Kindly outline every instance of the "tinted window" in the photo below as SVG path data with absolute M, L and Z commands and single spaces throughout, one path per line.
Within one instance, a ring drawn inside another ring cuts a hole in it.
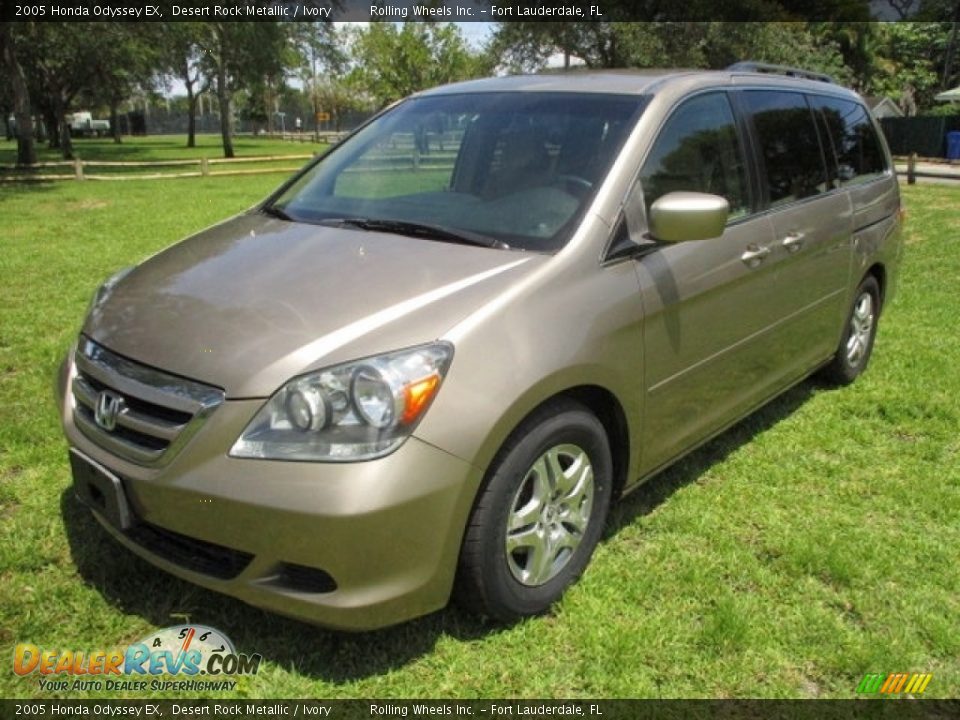
M 839 178 L 842 184 L 866 181 L 884 172 L 887 168 L 886 158 L 874 126 L 865 108 L 856 102 L 826 97 L 814 97 L 813 101 L 826 123 L 837 162 Z
M 746 91 L 744 95 L 746 106 L 752 117 L 764 166 L 770 203 L 774 205 L 788 203 L 823 192 L 829 187 L 813 114 L 802 94 L 771 91 Z
M 656 141 L 641 171 L 641 180 L 647 209 L 659 197 L 673 191 L 692 191 L 720 195 L 729 201 L 732 216 L 745 214 L 750 209 L 744 160 L 729 101 L 724 93 L 712 93 L 693 98 L 683 104 L 671 115 Z

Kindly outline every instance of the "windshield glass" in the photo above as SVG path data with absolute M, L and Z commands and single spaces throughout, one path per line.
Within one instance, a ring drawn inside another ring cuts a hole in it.
M 272 205 L 294 221 L 318 223 L 360 219 L 422 225 L 471 236 L 489 238 L 493 246 L 552 252 L 566 242 L 647 101 L 643 96 L 558 93 L 474 93 L 459 95 L 439 95 L 408 100 L 378 118 L 343 143 L 283 192 Z

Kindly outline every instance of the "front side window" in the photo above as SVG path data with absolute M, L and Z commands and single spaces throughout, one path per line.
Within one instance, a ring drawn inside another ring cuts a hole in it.
M 747 91 L 743 93 L 745 105 L 752 118 L 764 167 L 769 200 L 772 206 L 785 204 L 822 193 L 829 189 L 827 176 L 813 114 L 804 96 L 798 93 L 774 91 Z
M 886 157 L 884 153 L 874 126 L 865 107 L 855 102 L 838 98 L 818 96 L 812 99 L 825 122 L 831 139 L 838 167 L 839 180 L 844 185 L 867 181 L 884 173 L 887 169 Z
M 683 103 L 667 120 L 642 167 L 640 175 L 647 210 L 657 198 L 671 192 L 680 191 L 700 192 L 722 196 L 729 201 L 731 217 L 746 215 L 750 208 L 745 162 L 729 100 L 725 93 L 711 93 L 695 97 Z
M 273 207 L 296 221 L 322 223 L 345 219 L 427 225 L 479 237 L 487 237 L 514 248 L 550 252 L 565 244 L 647 102 L 644 96 L 571 93 L 475 93 L 412 98 L 381 116 L 337 148 L 274 200 Z

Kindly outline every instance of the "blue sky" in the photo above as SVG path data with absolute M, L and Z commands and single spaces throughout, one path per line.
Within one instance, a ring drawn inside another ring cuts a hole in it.
M 480 47 L 490 36 L 495 28 L 495 23 L 485 22 L 468 22 L 464 23 L 455 23 L 459 28 L 468 42 L 474 47 Z

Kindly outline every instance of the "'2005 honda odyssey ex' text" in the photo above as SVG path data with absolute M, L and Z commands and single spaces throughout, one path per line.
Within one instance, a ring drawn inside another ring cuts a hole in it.
M 99 290 L 58 380 L 76 492 L 120 543 L 168 572 L 260 607 L 334 627 L 365 630 L 442 608 L 454 592 L 476 611 L 502 620 L 544 612 L 583 571 L 600 536 L 611 501 L 816 370 L 838 384 L 854 380 L 868 364 L 882 307 L 891 299 L 901 248 L 899 191 L 885 143 L 861 98 L 826 78 L 786 68 L 743 64 L 724 71 L 619 72 L 511 77 L 454 84 L 414 95 L 381 113 L 248 212 L 218 224 L 109 279 Z

